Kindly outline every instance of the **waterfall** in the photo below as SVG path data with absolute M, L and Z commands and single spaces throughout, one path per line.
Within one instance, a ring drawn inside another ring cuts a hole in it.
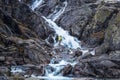
M 35 9 L 36 8 L 41 5 L 44 1 L 42 0 L 35 0 L 35 1 L 30 7 L 34 12 Z
M 72 36 L 69 35 L 68 31 L 63 30 L 61 27 L 60 27 L 54 22 L 50 19 L 48 19 L 43 16 L 42 16 L 46 21 L 47 23 L 48 21 L 49 26 L 54 29 L 57 35 L 62 36 L 62 40 L 60 44 L 69 48 L 71 48 L 75 49 L 80 48 L 80 44 L 79 46 L 80 42 L 77 38 L 76 38 Z M 54 44 L 56 45 L 59 43 Z
M 47 17 L 49 18 L 47 18 L 43 16 L 41 17 L 43 17 L 50 27 L 54 29 L 57 35 L 62 37 L 62 41 L 61 41 L 60 45 L 65 46 L 69 48 L 75 49 L 80 48 L 80 41 L 76 38 L 70 35 L 68 31 L 65 30 L 60 27 L 55 23 L 56 19 L 58 19 L 59 18 L 61 14 L 63 14 L 64 11 L 67 5 L 67 4 L 66 0 L 64 3 L 63 1 L 63 5 L 59 7 L 60 8 L 58 11 L 57 7 L 58 8 L 58 5 L 54 12 Z M 55 44 L 54 43 L 55 46 L 58 45 L 57 40 Z
M 89 51 L 88 49 L 83 49 L 81 48 L 80 43 L 80 42 L 77 38 L 70 35 L 69 32 L 63 29 L 54 22 L 64 13 L 64 12 L 67 6 L 67 2 L 65 2 L 67 1 L 63 2 L 61 6 L 56 6 L 55 11 L 46 18 L 47 17 L 43 16 L 42 17 L 46 22 L 46 24 L 50 25 L 48 26 L 54 29 L 56 34 L 54 37 L 53 35 L 55 41 L 55 39 L 56 35 L 60 36 L 62 37 L 62 41 L 61 41 L 60 45 L 67 47 L 71 49 L 77 49 L 77 48 L 81 49 L 81 50 L 83 53 L 83 54 Z M 32 73 L 31 77 L 43 79 L 50 80 L 70 80 L 73 78 L 63 77 L 61 73 L 60 73 L 63 68 L 67 65 L 69 64 L 73 66 L 78 62 L 73 61 L 75 62 L 68 62 L 64 60 L 62 60 L 59 62 L 55 64 L 54 63 L 54 59 L 52 59 L 50 64 L 49 64 L 45 67 L 46 71 L 46 72 L 45 76 L 36 76 L 33 74 Z M 34 9 L 41 5 L 43 2 L 43 0 L 37 0 L 30 6 L 33 11 L 34 11 Z M 15 73 L 16 72 L 22 72 L 22 69 L 17 68 L 17 69 L 13 67 L 11 72 Z M 58 42 L 56 40 L 54 43 L 54 46 L 58 46 Z M 52 68 L 53 70 L 54 71 L 50 70 L 50 68 L 47 68 L 47 66 Z M 91 50 L 91 54 L 93 54 L 96 52 L 92 51 Z
M 55 11 L 47 17 L 49 18 L 47 19 L 51 19 L 52 21 L 56 21 L 56 19 L 58 19 L 60 15 L 64 13 L 64 11 L 67 6 L 67 2 L 63 2 L 63 6 L 62 4 L 61 8 L 58 8 L 61 6 L 56 6 Z

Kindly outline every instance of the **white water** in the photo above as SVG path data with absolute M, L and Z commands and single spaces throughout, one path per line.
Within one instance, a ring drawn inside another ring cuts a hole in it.
M 49 66 L 50 66 L 56 71 L 50 72 L 48 71 L 50 70 L 46 70 L 46 76 L 50 77 L 51 78 L 52 78 L 57 75 L 57 76 L 61 77 L 63 75 L 59 73 L 67 64 L 69 64 L 73 66 L 78 62 L 73 62 L 73 63 L 62 60 L 63 61 L 61 61 L 57 64 L 50 63 Z
M 25 72 L 21 67 L 17 66 L 12 66 L 11 68 L 11 72 L 14 73 L 24 73 Z
M 35 2 L 30 6 L 32 10 L 36 10 L 34 9 L 41 5 L 44 1 L 42 0 L 35 0 Z
M 67 2 L 65 2 L 67 1 L 63 2 L 63 6 L 59 8 L 61 9 L 57 10 L 57 7 L 54 12 L 47 17 L 49 18 L 47 18 L 43 16 L 42 16 L 48 24 L 50 27 L 54 29 L 57 35 L 62 37 L 62 40 L 60 44 L 61 45 L 65 46 L 69 48 L 75 49 L 80 48 L 80 41 L 76 38 L 72 36 L 68 33 L 69 32 L 65 30 L 60 27 L 55 23 L 56 19 L 57 19 L 61 16 L 60 15 L 64 13 L 64 11 L 67 6 Z M 57 46 L 59 44 L 57 42 L 53 45 Z
M 51 21 L 56 21 L 60 16 L 60 15 L 64 13 L 64 11 L 67 6 L 67 2 L 63 2 L 63 6 L 59 7 L 61 6 L 56 6 L 55 11 L 46 18 L 53 20 Z
M 60 27 L 54 22 L 50 19 L 48 19 L 43 16 L 42 16 L 46 21 L 49 25 L 50 27 L 54 29 L 57 35 L 62 36 L 62 40 L 60 44 L 67 47 L 74 49 L 80 48 L 80 41 L 76 38 L 72 36 L 69 35 L 68 31 L 63 30 L 61 27 Z M 56 45 L 59 43 L 54 44 Z
M 61 45 L 65 46 L 72 49 L 76 49 L 79 48 L 83 50 L 80 50 L 84 53 L 88 52 L 88 49 L 82 49 L 80 45 L 80 41 L 76 38 L 72 36 L 68 33 L 69 32 L 65 30 L 58 26 L 55 22 L 60 16 L 62 14 L 63 14 L 65 9 L 67 5 L 67 2 L 63 2 L 63 6 L 58 10 L 57 9 L 58 6 L 57 6 L 55 11 L 46 18 L 47 17 L 42 16 L 49 26 L 54 29 L 56 33 L 58 36 L 62 36 L 62 40 L 60 44 Z M 69 64 L 73 66 L 78 62 L 72 62 L 74 63 L 68 62 L 63 60 L 58 63 L 59 64 L 54 64 L 54 61 L 53 63 L 51 59 L 51 62 L 48 66 L 52 67 L 54 70 L 55 71 L 49 71 L 49 67 L 48 70 L 46 67 L 46 75 L 44 76 L 36 76 L 33 74 L 32 73 L 31 77 L 36 78 L 44 79 L 53 80 L 71 80 L 72 78 L 65 77 L 64 78 L 60 72 L 67 64 Z M 41 5 L 43 2 L 43 0 L 37 0 L 32 4 L 31 8 L 34 12 L 34 9 Z M 12 68 L 11 72 L 15 73 L 16 72 L 22 72 L 22 69 L 16 68 L 18 69 Z M 57 40 L 55 43 L 55 46 L 58 46 Z M 94 54 L 94 51 L 91 51 L 91 54 Z M 55 39 L 56 35 L 55 37 L 54 35 L 54 41 Z

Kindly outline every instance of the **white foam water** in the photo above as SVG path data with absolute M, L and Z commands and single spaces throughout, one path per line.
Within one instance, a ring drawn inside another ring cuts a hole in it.
M 63 14 L 67 6 L 67 2 L 65 2 L 67 1 L 63 2 L 63 6 L 59 7 L 60 6 L 56 6 L 55 11 L 46 18 L 53 20 L 51 21 L 55 21 L 61 16 L 59 15 Z
M 50 19 L 45 18 L 47 17 L 42 16 L 48 24 L 49 26 L 55 30 L 56 34 L 62 37 L 62 40 L 60 44 L 69 48 L 75 49 L 80 48 L 80 41 L 76 38 L 72 36 L 69 35 L 71 34 L 67 33 L 69 32 L 62 29 L 62 28 L 58 26 L 55 22 Z M 56 45 L 59 43 L 54 44 Z
M 12 66 L 11 69 L 11 73 L 24 73 L 25 71 L 19 66 Z
M 44 76 L 36 76 L 34 75 L 35 74 L 31 75 L 31 77 L 36 78 L 48 80 L 71 80 L 74 78 L 64 77 L 63 78 L 62 74 L 60 74 L 60 71 L 68 64 L 72 65 L 73 67 L 76 63 L 77 62 L 73 62 L 73 63 L 62 60 L 61 62 L 60 60 L 60 62 L 56 64 L 50 63 L 48 66 L 52 67 L 54 70 L 55 71 L 49 72 L 49 69 L 46 68 L 46 75 Z
M 45 0 L 35 0 L 35 2 L 30 6 L 33 11 L 36 10 L 34 9 L 41 5 L 44 1 Z

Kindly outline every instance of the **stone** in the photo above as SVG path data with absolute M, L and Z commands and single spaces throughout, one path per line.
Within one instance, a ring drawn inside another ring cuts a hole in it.
M 92 54 L 89 52 L 87 52 L 85 53 L 78 58 L 80 59 L 84 59 L 92 57 Z
M 75 51 L 73 55 L 75 56 L 73 57 L 78 57 L 82 55 L 83 54 L 82 51 L 76 50 L 78 51 Z
M 67 76 L 67 75 L 71 74 L 72 68 L 73 67 L 69 64 L 65 66 L 62 71 L 63 76 Z
M 107 60 L 104 60 L 100 62 L 100 64 L 108 68 L 115 67 L 119 66 L 111 61 Z
M 0 61 L 5 61 L 5 57 L 4 56 L 0 56 Z

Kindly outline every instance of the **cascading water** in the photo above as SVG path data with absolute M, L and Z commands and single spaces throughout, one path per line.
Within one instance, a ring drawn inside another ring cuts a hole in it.
M 43 3 L 45 1 L 41 0 L 35 0 L 35 2 L 32 2 L 34 3 L 30 6 L 32 10 L 33 10 Z
M 69 35 L 68 31 L 63 30 L 60 26 L 59 28 L 58 25 L 50 19 L 48 19 L 43 16 L 43 17 L 46 21 L 47 23 L 48 21 L 49 26 L 55 30 L 56 34 L 62 37 L 62 40 L 60 44 L 67 47 L 75 49 L 80 48 L 80 44 L 79 46 L 80 42 L 81 41 L 76 40 L 78 39 Z M 59 43 L 54 44 L 56 45 Z
M 64 4 L 61 6 L 56 6 L 55 11 L 47 17 L 49 19 L 53 21 L 57 21 L 55 20 L 58 19 L 61 14 L 65 12 L 64 11 L 67 6 L 67 2 L 66 1 L 62 3 Z
M 67 8 L 67 3 L 66 1 L 62 3 L 62 6 L 56 6 L 55 11 L 46 18 L 47 17 L 42 16 L 43 18 L 49 26 L 50 27 L 54 29 L 56 34 L 57 35 L 62 37 L 62 41 L 61 41 L 60 45 L 73 49 L 77 49 L 77 48 L 81 49 L 82 52 L 85 53 L 89 51 L 86 49 L 82 50 L 81 46 L 80 45 L 80 41 L 76 38 L 70 35 L 68 31 L 65 30 L 58 26 L 55 22 L 60 16 L 60 15 L 64 13 L 66 6 Z M 72 65 L 73 66 L 78 62 L 68 62 L 63 60 L 59 62 L 56 64 L 54 64 L 54 60 L 52 59 L 50 64 L 48 64 L 48 66 L 53 68 L 54 69 L 53 71 L 49 70 L 51 69 L 46 67 L 46 75 L 44 77 L 40 76 L 35 76 L 34 74 L 30 76 L 37 78 L 45 79 L 60 80 L 70 80 L 70 78 L 64 77 L 61 75 L 60 71 L 68 64 Z M 30 6 L 33 11 L 45 1 L 43 0 L 37 0 L 31 5 L 33 6 Z M 56 40 L 54 45 L 57 46 L 58 46 L 58 42 Z M 12 68 L 12 72 L 15 72 L 15 70 L 16 69 Z M 94 51 L 91 51 L 92 54 L 94 54 Z M 55 39 L 56 35 L 55 37 L 54 35 L 54 41 Z
M 67 6 L 67 2 L 65 2 L 67 1 L 63 2 L 62 6 L 58 7 L 59 6 L 56 6 L 55 11 L 46 18 L 47 17 L 42 16 L 46 22 L 47 22 L 50 27 L 54 29 L 57 35 L 62 36 L 62 40 L 60 44 L 60 45 L 65 46 L 69 48 L 75 49 L 80 48 L 80 41 L 76 38 L 72 36 L 69 35 L 68 31 L 66 31 L 57 25 L 55 22 L 59 17 L 62 13 L 63 14 L 64 11 Z M 50 69 L 48 68 L 46 68 L 46 76 L 51 79 L 53 78 L 56 79 L 68 80 L 66 79 L 70 80 L 70 78 L 62 77 L 62 74 L 61 76 L 60 72 L 67 64 L 71 64 L 73 67 L 76 63 L 77 62 L 69 63 L 71 62 L 67 62 L 63 60 L 56 64 L 55 65 L 53 61 L 55 60 L 52 61 L 51 59 L 51 62 L 48 66 L 52 67 L 54 70 L 55 71 L 50 71 Z M 58 45 L 57 40 L 56 43 L 53 45 Z M 34 7 L 34 4 L 33 5 Z M 54 37 L 55 39 L 55 36 Z

